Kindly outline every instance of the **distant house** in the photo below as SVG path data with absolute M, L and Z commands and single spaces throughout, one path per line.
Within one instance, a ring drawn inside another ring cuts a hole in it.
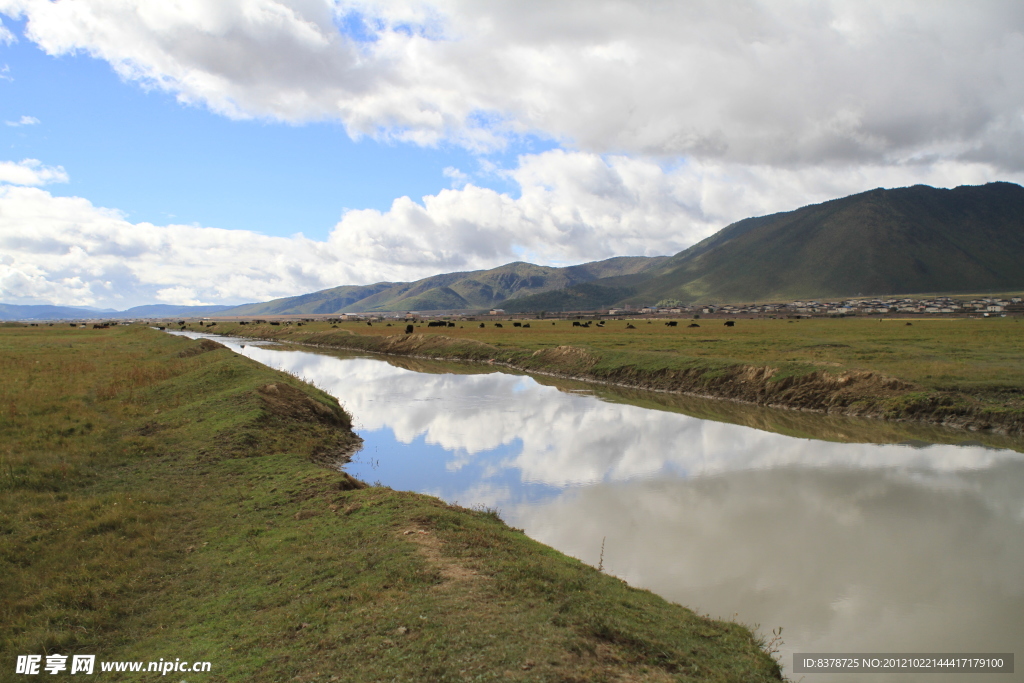
M 502 315 L 506 314 L 504 309 L 494 308 L 496 309 L 491 309 L 489 313 L 491 315 Z

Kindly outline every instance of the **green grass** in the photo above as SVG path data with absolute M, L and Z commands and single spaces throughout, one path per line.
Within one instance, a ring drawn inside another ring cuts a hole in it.
M 530 540 L 487 511 L 459 509 L 427 496 L 362 485 L 323 464 L 354 445 L 349 418 L 328 395 L 213 344 L 191 341 L 135 326 L 98 330 L 8 326 L 0 330 L 0 411 L 0 679 L 12 678 L 17 654 L 96 654 L 99 660 L 187 659 L 213 662 L 205 681 L 537 680 L 542 681 L 640 680 L 777 681 L 778 668 L 747 628 L 698 616 Z

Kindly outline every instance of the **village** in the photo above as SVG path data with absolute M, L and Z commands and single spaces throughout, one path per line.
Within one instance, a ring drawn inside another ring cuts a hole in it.
M 852 298 L 831 301 L 799 300 L 788 302 L 725 304 L 701 304 L 683 305 L 676 303 L 639 307 L 627 305 L 619 308 L 552 312 L 548 311 L 523 313 L 494 308 L 484 312 L 456 311 L 414 311 L 371 313 L 355 313 L 327 316 L 278 316 L 308 321 L 327 318 L 339 321 L 361 321 L 378 322 L 440 318 L 452 320 L 561 319 L 602 318 L 662 318 L 681 317 L 782 318 L 839 317 L 873 315 L 879 316 L 948 317 L 1003 317 L 1024 315 L 1024 297 L 1007 297 L 956 298 L 949 296 L 937 296 L 930 298 Z

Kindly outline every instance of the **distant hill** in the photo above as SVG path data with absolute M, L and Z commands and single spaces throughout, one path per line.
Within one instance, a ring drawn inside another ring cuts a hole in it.
M 609 277 L 632 274 L 656 267 L 669 258 L 663 257 L 621 257 L 562 268 L 539 266 L 522 262 L 507 264 L 494 269 L 437 275 L 413 282 L 381 283 L 363 286 L 346 285 L 304 295 L 237 307 L 222 312 L 229 315 L 330 314 L 352 312 L 382 312 L 416 310 L 466 310 L 501 307 L 521 296 L 563 289 L 575 285 Z
M 513 311 L 576 310 L 628 303 L 649 305 L 666 298 L 686 302 L 719 303 L 939 292 L 976 292 L 1024 290 L 1024 187 L 1002 182 L 978 186 L 962 186 L 951 190 L 920 186 L 888 190 L 878 189 L 783 213 L 742 220 L 648 270 L 635 274 L 601 279 L 567 289 L 518 299 L 506 308 Z
M 47 305 L 30 305 L 0 304 L 0 320 L 46 320 L 69 319 L 80 319 L 93 318 L 106 315 L 110 312 L 94 308 Z
M 168 317 L 193 317 L 218 313 L 234 307 L 222 305 L 200 306 L 149 305 L 139 306 L 122 311 L 110 309 L 45 305 L 26 305 L 0 304 L 0 320 L 70 320 L 103 319 L 157 318 Z

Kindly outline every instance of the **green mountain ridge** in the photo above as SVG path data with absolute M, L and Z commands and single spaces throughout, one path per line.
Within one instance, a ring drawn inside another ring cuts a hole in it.
M 516 262 L 488 270 L 440 274 L 412 282 L 383 282 L 364 286 L 346 285 L 303 295 L 236 307 L 222 313 L 228 315 L 335 314 L 361 312 L 384 312 L 428 310 L 475 310 L 505 305 L 508 301 L 533 294 L 565 289 L 583 283 L 615 276 L 633 274 L 655 267 L 668 260 L 667 256 L 652 257 L 616 257 L 606 260 L 559 268 Z
M 628 304 L 649 305 L 665 298 L 691 303 L 727 303 L 945 292 L 1011 291 L 1024 289 L 1024 188 L 1012 183 L 998 182 L 980 186 L 962 186 L 949 190 L 920 185 L 889 190 L 878 189 L 786 212 L 739 221 L 646 271 L 597 280 L 560 291 L 520 298 L 506 308 L 511 311 L 580 310 Z

